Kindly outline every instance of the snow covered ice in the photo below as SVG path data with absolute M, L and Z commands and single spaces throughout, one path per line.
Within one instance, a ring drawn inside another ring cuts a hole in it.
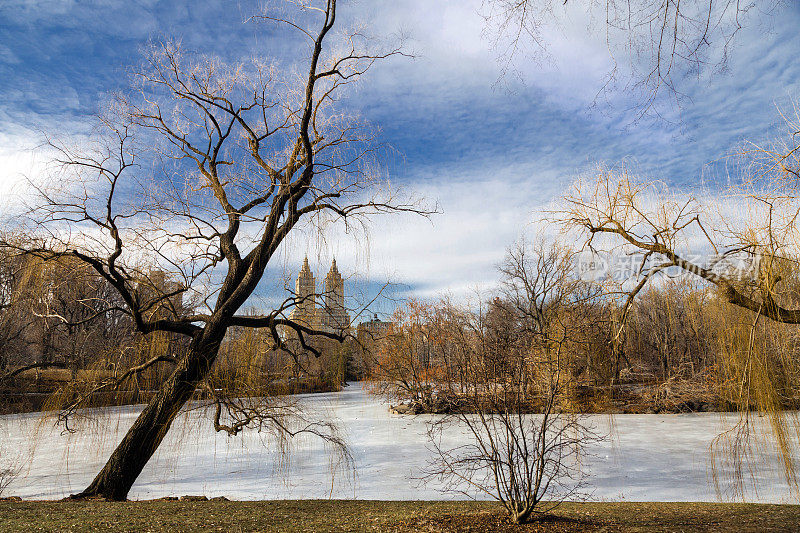
M 386 404 L 367 394 L 360 384 L 353 384 L 338 393 L 306 395 L 300 397 L 310 411 L 339 423 L 355 460 L 356 474 L 333 469 L 325 445 L 318 439 L 306 436 L 294 440 L 287 464 L 268 436 L 250 430 L 236 437 L 214 432 L 209 418 L 194 410 L 180 416 L 128 495 L 132 499 L 146 499 L 187 494 L 200 494 L 246 500 L 269 499 L 342 498 L 397 500 L 448 499 L 461 496 L 442 493 L 434 483 L 421 481 L 422 470 L 431 457 L 426 430 L 427 416 L 408 417 L 389 414 Z M 594 499 L 638 501 L 717 501 L 719 497 L 712 484 L 710 446 L 715 436 L 736 420 L 736 415 L 702 413 L 678 415 L 594 415 L 593 422 L 604 433 L 613 424 L 611 438 L 594 449 L 585 466 Z M 85 422 L 77 434 L 62 434 L 62 428 L 54 428 L 53 420 L 43 421 L 38 413 L 0 417 L 0 461 L 13 463 L 22 469 L 5 493 L 29 499 L 57 499 L 79 491 L 91 481 L 141 409 L 139 405 L 105 410 L 95 422 Z M 747 500 L 782 503 L 795 501 L 783 477 L 778 455 L 768 448 L 753 466 L 760 490 L 747 492 Z M 727 485 L 729 464 L 719 474 L 723 490 Z M 449 436 L 454 443 L 463 438 L 457 434 Z

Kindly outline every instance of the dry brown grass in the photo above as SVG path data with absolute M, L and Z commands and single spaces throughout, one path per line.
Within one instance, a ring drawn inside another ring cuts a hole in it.
M 421 531 L 445 533 L 478 532 L 553 532 L 598 531 L 613 532 L 722 531 L 751 532 L 800 530 L 800 505 L 782 505 L 687 503 L 599 503 L 565 504 L 542 520 L 519 526 L 508 521 L 497 504 L 485 502 L 407 502 L 385 501 L 302 500 L 291 501 L 229 502 L 152 501 L 116 503 L 94 502 L 0 502 L 0 532 L 34 531 L 73 532 L 122 531 L 179 532 L 214 531 L 250 532 L 260 531 L 281 532 L 311 532 L 378 531 L 405 533 Z

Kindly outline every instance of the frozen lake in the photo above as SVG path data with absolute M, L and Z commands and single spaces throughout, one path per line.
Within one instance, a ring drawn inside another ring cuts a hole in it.
M 450 499 L 457 496 L 441 493 L 435 485 L 418 481 L 431 452 L 427 449 L 426 416 L 408 417 L 388 414 L 387 405 L 366 394 L 358 383 L 338 393 L 307 395 L 301 398 L 309 409 L 340 424 L 356 463 L 357 475 L 332 474 L 324 444 L 307 436 L 294 441 L 289 462 L 283 461 L 268 438 L 250 430 L 234 438 L 213 431 L 210 420 L 193 411 L 178 418 L 154 458 L 150 461 L 129 495 L 131 499 L 147 499 L 170 495 L 201 494 L 239 499 L 344 498 L 404 500 Z M 718 496 L 711 481 L 710 445 L 714 437 L 736 420 L 736 416 L 706 413 L 678 415 L 595 415 L 592 420 L 602 432 L 614 427 L 611 439 L 595 448 L 586 468 L 595 500 L 659 501 L 717 501 Z M 140 409 L 134 406 L 112 409 L 77 434 L 62 435 L 51 421 L 42 422 L 38 414 L 0 416 L 0 462 L 14 462 L 22 470 L 5 494 L 34 499 L 55 499 L 80 491 L 91 481 Z M 767 448 L 752 467 L 760 490 L 747 493 L 747 500 L 786 503 L 794 501 L 782 476 L 776 453 Z

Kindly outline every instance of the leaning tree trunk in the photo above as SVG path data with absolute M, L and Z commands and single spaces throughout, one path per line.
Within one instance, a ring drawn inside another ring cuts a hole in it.
M 208 328 L 191 342 L 188 354 L 151 400 L 130 428 L 105 465 L 88 487 L 81 493 L 70 497 L 71 499 L 98 498 L 121 501 L 126 499 L 133 484 L 162 441 L 181 408 L 192 396 L 199 382 L 207 376 L 219 350 L 219 340 L 208 340 L 208 336 L 218 339 L 222 336 L 218 334 L 210 336 Z

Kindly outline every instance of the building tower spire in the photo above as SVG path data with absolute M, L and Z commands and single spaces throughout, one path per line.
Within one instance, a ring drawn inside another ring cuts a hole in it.
M 294 321 L 312 328 L 330 332 L 340 332 L 346 330 L 350 327 L 350 318 L 344 306 L 344 285 L 342 277 L 338 270 L 334 257 L 330 269 L 324 280 L 324 291 L 322 295 L 322 307 L 317 307 L 318 294 L 316 288 L 316 282 L 307 257 L 306 256 L 295 283 L 295 305 L 289 317 Z
M 315 318 L 315 301 L 316 286 L 314 277 L 309 265 L 308 258 L 306 256 L 295 284 L 295 297 L 298 301 L 291 314 L 291 319 L 307 326 L 312 326 Z
M 336 263 L 335 258 L 333 258 L 331 267 L 325 279 L 324 299 L 325 303 L 326 326 L 334 330 L 341 330 L 349 327 L 349 317 L 345 311 L 344 302 L 344 286 L 342 277 L 339 272 Z

